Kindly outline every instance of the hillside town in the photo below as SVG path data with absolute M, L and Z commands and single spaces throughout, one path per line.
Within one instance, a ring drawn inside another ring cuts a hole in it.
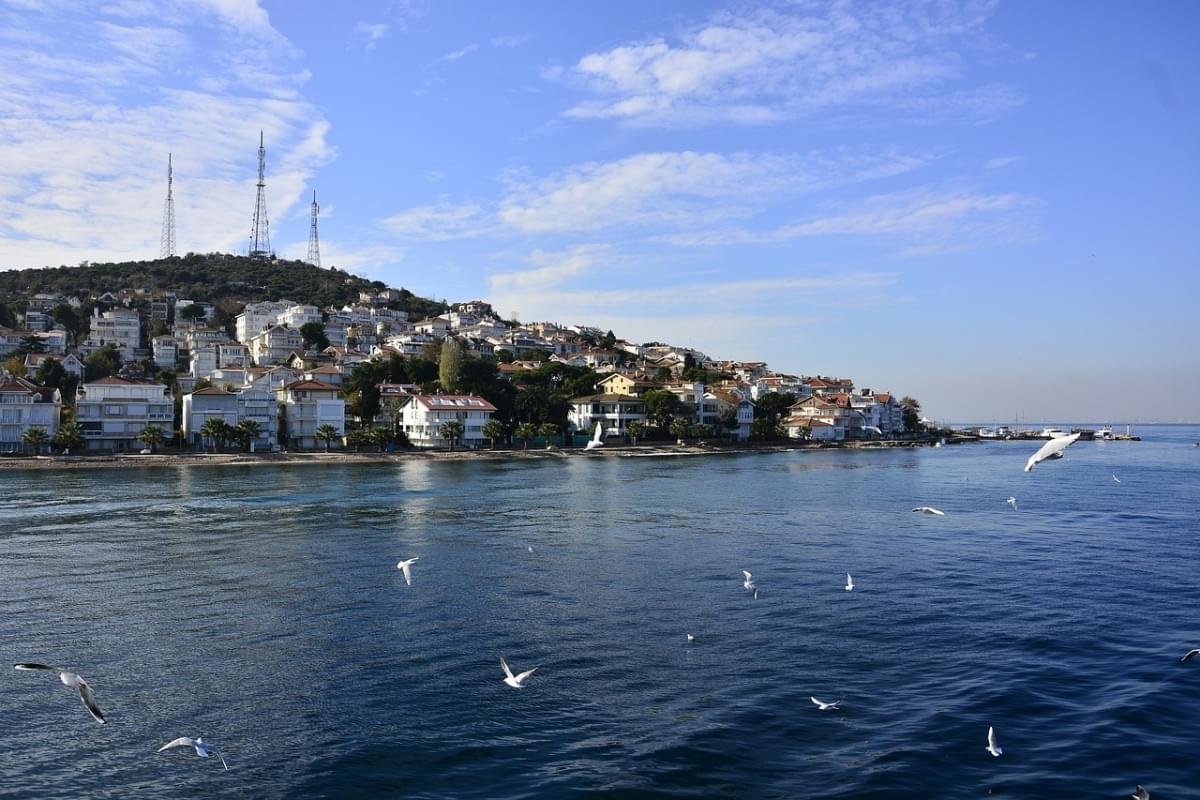
M 903 438 L 914 428 L 919 408 L 914 400 L 856 385 L 848 378 L 786 374 L 762 362 L 720 360 L 692 348 L 655 342 L 637 344 L 587 325 L 505 320 L 482 300 L 451 304 L 443 314 L 416 319 L 397 307 L 398 289 L 361 291 L 356 302 L 322 308 L 294 299 L 246 303 L 233 318 L 211 303 L 180 297 L 169 291 L 128 287 L 95 293 L 39 293 L 21 299 L 0 323 L 0 453 L 113 453 L 239 449 L 249 452 L 328 450 L 462 449 L 579 445 L 592 439 L 611 444 L 652 440 L 736 443 L 778 440 L 825 442 Z

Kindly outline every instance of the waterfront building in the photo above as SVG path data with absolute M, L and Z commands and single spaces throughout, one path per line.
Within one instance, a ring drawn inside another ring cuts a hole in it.
M 173 424 L 173 400 L 165 394 L 167 387 L 160 383 L 111 376 L 81 385 L 76 398 L 76 419 L 83 430 L 87 449 L 117 451 L 140 450 L 144 445 L 136 438 L 147 425 L 159 425 L 169 437 Z
M 0 451 L 22 450 L 22 438 L 29 429 L 37 427 L 46 431 L 48 440 L 57 432 L 60 422 L 62 402 L 59 390 L 53 387 L 43 387 L 31 381 L 18 377 L 0 377 Z
M 202 447 L 206 445 L 201 430 L 209 419 L 220 419 L 231 427 L 238 425 L 238 398 L 236 394 L 214 386 L 210 386 L 190 393 L 183 396 L 182 427 L 185 441 L 188 445 Z
M 593 430 L 597 422 L 603 424 L 603 437 L 626 436 L 629 424 L 635 421 L 645 423 L 647 417 L 644 402 L 640 397 L 623 394 L 599 394 L 595 395 L 573 398 L 568 412 L 568 423 L 577 431 L 586 433 Z
M 318 380 L 298 380 L 288 384 L 275 392 L 281 408 L 281 434 L 289 449 L 312 449 L 324 446 L 314 436 L 320 426 L 327 424 L 334 426 L 339 437 L 344 436 L 345 402 L 339 395 L 339 386 Z
M 482 447 L 486 441 L 481 429 L 491 418 L 496 409 L 492 404 L 483 398 L 471 395 L 426 395 L 419 394 L 400 397 L 399 424 L 413 446 L 427 448 L 448 446 L 441 434 L 441 427 L 445 423 L 454 419 L 463 425 L 463 433 L 458 441 L 461 447 L 472 449 Z

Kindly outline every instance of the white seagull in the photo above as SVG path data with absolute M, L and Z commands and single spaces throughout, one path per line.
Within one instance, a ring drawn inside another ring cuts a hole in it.
M 993 728 L 989 726 L 988 735 L 988 743 L 985 749 L 994 757 L 999 757 L 1003 751 L 998 744 Z
M 1181 662 L 1185 662 L 1194 657 L 1200 654 L 1200 649 L 1193 649 L 1189 651 L 1181 658 Z
M 1018 511 L 1018 502 L 1016 496 L 1010 496 L 1006 502 L 1011 506 L 1014 511 Z
M 1120 479 L 1114 474 L 1113 473 L 1112 477 L 1115 482 L 1120 483 L 1121 483 Z
M 758 588 L 752 579 L 752 574 L 746 570 L 742 570 L 745 577 L 743 584 L 744 588 L 752 593 L 752 599 L 758 600 Z
M 90 686 L 79 674 L 56 667 L 37 663 L 18 663 L 14 665 L 15 670 L 30 671 L 51 671 L 57 673 L 60 680 L 64 685 L 78 689 L 83 703 L 94 719 L 101 724 L 105 723 L 104 717 L 96 702 L 95 698 Z
M 1150 794 L 1146 788 L 1141 785 L 1137 785 L 1134 794 L 1130 796 L 1135 800 L 1150 800 Z
M 848 572 L 846 575 L 846 582 L 845 591 L 852 591 L 854 588 L 854 584 L 851 576 Z
M 687 641 L 690 643 L 694 641 L 694 635 L 690 633 L 689 632 L 686 636 Z
M 194 748 L 197 755 L 202 758 L 206 758 L 213 754 L 217 755 L 226 770 L 229 769 L 223 757 L 220 753 L 201 737 L 196 738 L 186 737 L 180 737 L 159 748 L 158 752 L 162 752 L 171 748 L 189 746 Z
M 602 423 L 597 422 L 593 438 L 585 444 L 585 451 L 589 451 L 596 448 L 603 446 L 602 438 L 603 434 Z
M 1035 465 L 1049 458 L 1061 458 L 1066 448 L 1078 440 L 1080 433 L 1051 439 L 1030 457 L 1024 469 L 1025 473 L 1032 471 Z
M 512 687 L 518 689 L 524 688 L 524 682 L 539 668 L 536 667 L 521 673 L 514 675 L 504 657 L 500 656 L 500 664 L 506 676 L 503 682 Z
M 919 512 L 928 514 L 945 516 L 944 512 L 935 508 L 926 506 L 912 508 L 912 512 Z
M 419 560 L 419 557 L 414 557 L 409 559 L 398 562 L 397 569 L 401 570 L 405 579 L 407 585 L 411 585 L 412 581 L 411 572 L 411 566 L 415 561 Z
M 810 696 L 810 700 L 822 711 L 833 710 L 840 710 L 839 705 L 842 700 L 827 703 L 823 702 L 816 698 Z

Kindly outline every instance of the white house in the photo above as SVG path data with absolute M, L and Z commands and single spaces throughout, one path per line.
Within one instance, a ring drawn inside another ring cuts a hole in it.
M 20 450 L 22 437 L 30 428 L 39 427 L 45 430 L 48 438 L 52 438 L 58 430 L 61 412 L 61 395 L 58 389 L 51 387 L 42 387 L 30 381 L 16 377 L 0 377 L 0 451 Z
M 178 353 L 178 345 L 175 338 L 169 335 L 161 335 L 153 338 L 152 343 L 154 363 L 156 367 L 173 369 L 176 365 Z
M 120 352 L 123 360 L 131 360 L 140 344 L 140 319 L 137 311 L 125 309 L 116 309 L 94 314 L 89 321 L 89 340 L 95 343 L 95 347 L 101 347 L 107 344 L 113 344 Z
M 250 339 L 265 329 L 277 323 L 278 315 L 295 304 L 290 301 L 285 300 L 277 302 L 267 301 L 247 304 L 235 319 L 235 325 L 236 337 L 238 341 L 248 344 Z
M 149 381 L 138 381 L 112 376 L 85 384 L 79 389 L 76 400 L 76 418 L 84 433 L 86 445 L 89 450 L 140 450 L 144 445 L 136 438 L 147 425 L 159 425 L 169 437 L 173 424 L 173 400 L 165 394 L 167 387 L 160 383 Z
M 65 372 L 74 375 L 81 380 L 84 373 L 84 364 L 73 354 L 62 355 L 46 353 L 31 353 L 26 356 L 25 361 L 26 376 L 31 378 L 35 377 L 37 372 L 46 361 L 55 360 L 62 364 Z
M 308 323 L 322 321 L 322 314 L 315 305 L 295 304 L 278 313 L 276 324 L 284 325 L 297 329 Z
M 205 443 L 200 432 L 209 419 L 219 419 L 232 427 L 238 424 L 238 410 L 237 395 L 214 386 L 210 386 L 183 396 L 182 428 L 186 442 L 194 446 L 203 446 Z
M 597 422 L 603 424 L 603 437 L 625 436 L 629 425 L 633 422 L 645 423 L 646 417 L 645 403 L 640 397 L 622 394 L 601 394 L 589 396 L 572 398 L 568 412 L 568 420 L 575 430 L 582 432 L 592 431 Z
M 459 440 L 462 446 L 468 448 L 480 448 L 486 440 L 481 429 L 491 418 L 496 409 L 492 404 L 483 398 L 471 395 L 423 395 L 417 394 L 402 398 L 399 413 L 400 424 L 412 445 L 419 447 L 446 447 L 447 441 L 441 436 L 441 427 L 445 422 L 456 420 L 463 425 L 463 433 Z
M 247 343 L 250 355 L 256 365 L 265 366 L 285 361 L 294 352 L 301 350 L 303 345 L 301 333 L 296 329 L 277 325 L 273 325 L 250 337 Z
M 339 395 L 339 386 L 317 380 L 299 380 L 288 384 L 276 391 L 277 400 L 282 408 L 282 434 L 289 449 L 313 449 L 324 445 L 315 438 L 316 430 L 327 423 L 335 428 L 339 439 L 344 435 L 345 402 Z

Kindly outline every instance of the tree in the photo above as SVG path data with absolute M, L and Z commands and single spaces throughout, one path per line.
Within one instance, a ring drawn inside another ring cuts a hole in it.
M 204 307 L 197 303 L 192 303 L 178 310 L 177 316 L 181 319 L 190 321 L 194 323 L 198 320 L 206 317 L 206 312 Z
M 465 430 L 463 423 L 457 420 L 449 420 L 441 425 L 439 431 L 442 437 L 448 440 L 449 444 L 449 449 L 453 451 L 455 441 L 462 436 Z
M 506 429 L 504 425 L 500 420 L 495 419 L 491 419 L 482 426 L 482 434 L 491 441 L 491 448 L 495 449 L 496 445 L 496 441 L 504 436 Z
M 325 443 L 325 452 L 328 453 L 332 442 L 340 437 L 339 433 L 335 425 L 326 423 L 318 427 L 314 434 L 314 439 Z
M 777 422 L 782 414 L 798 401 L 795 394 L 771 392 L 760 396 L 755 405 L 755 418 L 768 418 L 773 424 Z
M 258 439 L 261 435 L 261 425 L 255 420 L 247 418 L 241 420 L 235 428 L 239 442 L 245 450 L 249 451 L 251 443 Z
M 779 423 L 769 417 L 763 416 L 754 420 L 751 426 L 751 437 L 757 440 L 773 440 L 780 437 L 782 434 Z
M 25 372 L 24 359 L 21 355 L 14 354 L 4 361 L 0 366 L 9 373 L 19 376 L 23 376 Z
M 377 445 L 379 452 L 383 452 L 388 444 L 393 441 L 393 432 L 385 427 L 376 427 L 369 432 L 369 440 L 373 443 Z
M 682 440 L 686 435 L 689 429 L 689 423 L 684 418 L 674 418 L 669 425 L 669 433 L 678 440 Z
M 899 401 L 902 409 L 903 419 L 905 430 L 911 432 L 916 433 L 921 431 L 923 427 L 920 422 L 921 414 L 921 405 L 917 399 L 906 395 Z
M 303 341 L 304 346 L 306 350 L 323 350 L 330 346 L 325 330 L 325 326 L 323 322 L 312 321 L 304 324 L 300 327 L 300 331 Z
M 643 400 L 645 404 L 648 419 L 653 421 L 661 428 L 666 428 L 682 405 L 677 396 L 667 390 L 650 390 L 643 395 Z
M 83 443 L 84 439 L 83 431 L 80 425 L 75 422 L 67 422 L 60 426 L 53 439 L 54 444 L 66 451 L 79 446 Z
M 64 377 L 67 373 L 61 362 L 53 358 L 47 358 L 42 361 L 35 374 L 35 380 L 39 383 L 45 386 L 61 387 L 62 381 Z
M 120 370 L 122 363 L 120 352 L 114 345 L 106 344 L 89 355 L 85 361 L 85 369 L 84 378 L 85 382 L 89 382 L 113 375 Z
M 20 345 L 13 351 L 14 355 L 22 357 L 26 355 L 40 353 L 44 351 L 44 347 L 40 338 L 34 334 L 31 333 L 22 338 Z
M 439 368 L 439 382 L 443 392 L 454 393 L 458 389 L 463 360 L 462 348 L 456 339 L 448 336 L 443 343 L 440 353 Z
M 166 437 L 165 433 L 161 427 L 155 424 L 151 424 L 144 427 L 142 431 L 136 437 L 148 446 L 152 453 L 156 452 L 157 447 L 162 445 L 166 441 Z
M 347 445 L 353 447 L 355 452 L 360 452 L 361 446 L 370 442 L 370 434 L 366 431 L 358 429 L 347 432 L 346 439 Z
M 627 427 L 627 432 L 630 437 L 633 444 L 636 444 L 637 440 L 643 436 L 645 432 L 645 423 L 636 420 L 629 423 Z
M 528 449 L 529 444 L 537 433 L 537 428 L 534 424 L 526 422 L 519 424 L 515 430 L 515 436 L 523 440 L 523 449 Z
M 709 426 L 701 423 L 697 423 L 689 426 L 688 431 L 690 436 L 698 441 L 702 440 L 710 431 Z
M 215 450 L 220 451 L 229 437 L 230 433 L 230 427 L 221 417 L 209 417 L 205 421 L 199 431 L 202 437 L 208 438 L 212 440 Z
M 81 329 L 81 321 L 74 307 L 67 303 L 57 303 L 50 312 L 52 318 L 63 326 L 70 333 L 77 336 Z
M 64 374 L 59 387 L 64 405 L 73 406 L 75 402 L 76 393 L 79 381 L 79 376 L 71 371 Z
M 33 447 L 34 456 L 40 454 L 41 446 L 45 444 L 50 440 L 45 427 L 31 427 L 24 431 L 21 437 L 22 442 Z
M 538 434 L 545 438 L 548 449 L 550 446 L 550 439 L 558 433 L 558 426 L 553 423 L 546 422 L 538 427 Z
M 599 348 L 605 350 L 610 350 L 614 348 L 616 341 L 616 337 L 611 329 L 599 339 L 598 344 Z

